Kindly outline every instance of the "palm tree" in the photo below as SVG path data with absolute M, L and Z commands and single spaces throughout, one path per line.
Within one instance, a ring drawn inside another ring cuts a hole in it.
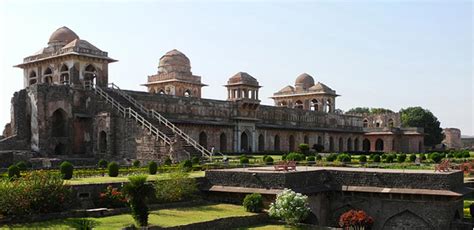
M 131 181 L 123 186 L 123 192 L 125 195 L 132 211 L 132 215 L 135 220 L 139 226 L 148 226 L 148 208 L 147 203 L 148 199 L 153 198 L 155 194 L 155 190 L 152 184 L 147 182 L 147 175 L 138 175 L 136 176 L 130 176 L 128 181 Z

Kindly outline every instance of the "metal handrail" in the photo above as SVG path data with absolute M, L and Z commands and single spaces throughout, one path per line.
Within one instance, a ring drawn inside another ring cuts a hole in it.
M 201 145 L 188 135 L 177 127 L 163 116 L 159 113 L 154 110 L 149 110 L 144 106 L 132 97 L 125 92 L 121 90 L 118 86 L 113 83 L 108 83 L 114 91 L 115 90 L 128 101 L 141 111 L 143 113 L 150 117 L 157 119 L 160 123 L 164 125 L 168 128 L 175 134 L 176 134 L 184 140 L 189 144 L 198 150 L 202 155 L 211 159 L 213 154 L 211 152 Z M 219 152 L 219 154 L 224 155 Z

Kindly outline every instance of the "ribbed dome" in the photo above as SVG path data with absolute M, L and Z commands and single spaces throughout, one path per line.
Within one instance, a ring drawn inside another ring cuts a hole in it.
M 55 31 L 50 37 L 48 44 L 55 43 L 62 43 L 66 44 L 76 39 L 79 39 L 79 36 L 77 34 L 67 27 L 63 26 Z
M 228 81 L 228 85 L 237 84 L 244 84 L 248 85 L 257 86 L 259 85 L 258 81 L 253 77 L 247 73 L 245 72 L 238 72 L 238 73 L 231 77 Z
M 295 82 L 295 86 L 300 87 L 304 88 L 302 89 L 307 89 L 314 85 L 314 81 L 313 77 L 306 73 L 303 73 L 297 77 Z
M 181 52 L 175 49 L 173 49 L 161 57 L 159 63 L 159 72 L 163 72 L 167 73 L 172 72 L 190 72 L 191 67 L 190 64 L 190 60 Z

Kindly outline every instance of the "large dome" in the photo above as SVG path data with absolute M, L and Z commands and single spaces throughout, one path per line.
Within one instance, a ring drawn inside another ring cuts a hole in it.
M 163 72 L 167 73 L 172 72 L 190 72 L 191 67 L 190 64 L 190 60 L 181 52 L 175 49 L 173 49 L 161 57 L 159 63 L 159 72 Z
M 67 27 L 63 26 L 55 31 L 50 37 L 48 44 L 55 43 L 62 43 L 67 44 L 76 39 L 79 39 L 79 36 L 77 34 Z
M 307 89 L 311 87 L 315 84 L 314 81 L 313 77 L 306 73 L 303 73 L 297 77 L 295 82 L 295 86 L 300 87 L 304 88 L 302 89 Z

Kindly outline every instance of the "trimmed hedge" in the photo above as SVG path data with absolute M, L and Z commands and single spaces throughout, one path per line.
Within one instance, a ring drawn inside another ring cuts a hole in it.
M 68 162 L 69 161 L 65 161 L 60 164 L 60 171 L 62 179 L 68 180 L 72 179 L 74 167 L 73 167 L 72 163 Z
M 148 166 L 148 170 L 149 174 L 154 175 L 158 172 L 157 171 L 158 166 L 156 162 L 152 161 L 150 162 L 149 162 Z
M 119 165 L 115 162 L 110 162 L 108 165 L 108 175 L 111 177 L 117 177 L 119 173 Z
M 261 194 L 257 193 L 252 193 L 254 194 L 250 194 L 246 195 L 243 201 L 243 205 L 245 209 L 249 212 L 258 213 L 262 211 L 263 209 L 263 198 Z
M 21 177 L 20 176 L 20 170 L 17 165 L 12 165 L 8 167 L 8 178 L 12 179 L 17 178 Z

